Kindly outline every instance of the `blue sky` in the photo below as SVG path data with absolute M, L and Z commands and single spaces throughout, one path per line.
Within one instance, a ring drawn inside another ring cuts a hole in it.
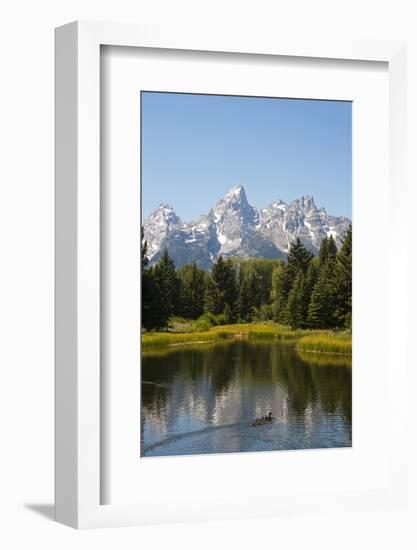
M 347 102 L 262 98 L 142 92 L 142 212 L 145 219 L 161 202 L 169 203 L 185 222 L 207 212 L 233 185 L 244 185 L 250 203 L 257 207 L 263 207 L 278 199 L 288 202 L 303 195 L 313 195 L 317 206 L 324 206 L 329 214 L 351 216 L 351 103 Z

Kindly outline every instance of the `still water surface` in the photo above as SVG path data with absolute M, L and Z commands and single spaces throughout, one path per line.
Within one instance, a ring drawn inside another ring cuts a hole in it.
M 230 452 L 341 447 L 350 447 L 352 439 L 351 414 L 351 359 L 339 356 L 298 353 L 291 345 L 273 342 L 236 341 L 227 343 L 174 348 L 160 352 L 143 354 L 142 369 L 141 447 L 143 456 L 185 455 Z M 274 414 L 273 422 L 260 426 L 252 426 L 253 420 L 269 413 Z

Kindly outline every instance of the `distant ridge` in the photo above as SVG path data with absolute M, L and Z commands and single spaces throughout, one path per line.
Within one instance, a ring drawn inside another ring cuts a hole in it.
M 317 253 L 323 238 L 332 234 L 339 246 L 351 222 L 347 217 L 328 215 L 324 208 L 316 208 L 313 196 L 303 196 L 287 204 L 280 199 L 265 208 L 257 209 L 249 203 L 243 186 L 234 186 L 208 213 L 188 223 L 181 220 L 170 205 L 162 204 L 144 221 L 144 236 L 148 244 L 148 254 L 151 265 L 157 261 L 166 247 L 177 267 L 196 261 L 198 266 L 209 269 L 219 255 L 227 256 L 272 258 L 285 258 L 292 242 L 298 237 L 312 252 Z

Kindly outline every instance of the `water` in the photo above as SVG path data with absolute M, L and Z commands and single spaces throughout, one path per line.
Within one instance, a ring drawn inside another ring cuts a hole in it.
M 351 416 L 351 360 L 341 356 L 321 355 L 308 353 L 300 354 L 291 345 L 273 342 L 236 341 L 227 343 L 173 348 L 159 352 L 144 354 L 142 360 L 142 398 L 141 447 L 143 456 L 187 455 L 231 452 L 342 447 L 350 447 L 352 439 Z M 252 426 L 253 420 L 267 414 L 271 410 L 274 417 L 273 422 L 260 426 Z

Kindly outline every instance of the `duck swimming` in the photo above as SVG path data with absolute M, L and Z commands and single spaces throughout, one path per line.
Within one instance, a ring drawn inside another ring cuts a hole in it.
M 272 415 L 272 411 L 271 410 L 267 416 L 262 416 L 261 418 L 257 419 L 256 419 L 252 422 L 252 426 L 258 426 L 263 425 L 267 423 L 272 421 L 273 417 Z

